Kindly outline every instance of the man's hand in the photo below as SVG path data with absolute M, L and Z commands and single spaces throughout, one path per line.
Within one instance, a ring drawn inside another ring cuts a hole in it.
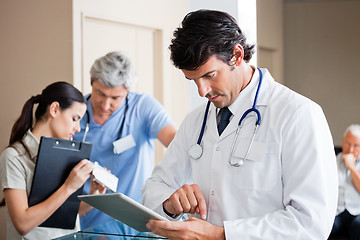
M 92 176 L 90 184 L 90 189 L 89 193 L 90 195 L 101 194 L 105 194 L 106 190 L 106 187 L 102 184 L 99 183 L 94 180 L 94 176 Z
M 168 213 L 174 214 L 189 213 L 193 214 L 195 213 L 199 214 L 202 219 L 205 220 L 207 216 L 206 217 L 207 212 L 205 199 L 199 188 L 196 184 L 189 185 L 185 184 L 170 196 L 170 198 L 166 200 L 163 204 L 163 206 Z
M 179 240 L 189 240 L 193 239 L 202 240 L 202 239 L 207 240 L 225 240 L 225 235 L 224 228 L 215 226 L 205 221 L 195 218 L 191 218 L 183 222 L 170 221 L 156 220 L 152 219 L 147 223 L 146 227 L 151 230 L 155 234 L 163 236 L 170 239 Z
M 350 169 L 355 167 L 355 163 L 357 158 L 353 155 L 355 154 L 350 153 L 348 154 L 344 154 L 342 157 L 343 162 L 346 168 Z

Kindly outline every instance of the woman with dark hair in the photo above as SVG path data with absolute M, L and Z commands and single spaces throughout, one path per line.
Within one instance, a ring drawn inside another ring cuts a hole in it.
M 40 138 L 43 136 L 65 139 L 71 138 L 75 133 L 80 131 L 79 123 L 86 110 L 85 100 L 81 92 L 69 83 L 63 82 L 56 82 L 46 87 L 40 95 L 32 96 L 24 105 L 20 117 L 15 123 L 12 129 L 9 145 L 2 153 L 0 157 L 0 176 L 1 186 L 4 193 L 7 210 L 7 239 L 49 239 L 63 235 L 77 230 L 79 225 L 73 230 L 68 230 L 56 228 L 37 227 L 48 218 L 65 202 L 68 197 L 83 185 L 86 180 L 90 177 L 93 164 L 89 161 L 85 159 L 79 162 L 72 170 L 62 186 L 58 189 L 48 198 L 44 201 L 36 205 L 29 207 L 28 202 L 28 197 L 30 190 L 35 167 Z M 92 193 L 103 192 L 104 186 L 93 183 Z M 35 120 L 33 120 L 33 108 L 36 103 Z M 81 209 L 85 205 L 80 205 Z

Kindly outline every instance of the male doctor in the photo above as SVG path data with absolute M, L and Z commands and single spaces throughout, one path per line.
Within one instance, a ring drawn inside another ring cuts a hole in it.
M 233 17 L 223 12 L 207 10 L 199 10 L 186 15 L 181 25 L 174 33 L 174 37 L 170 46 L 171 58 L 175 66 L 183 71 L 186 78 L 196 83 L 200 96 L 208 98 L 210 104 L 208 110 L 206 104 L 191 112 L 185 119 L 165 155 L 164 159 L 155 169 L 143 188 L 143 203 L 148 207 L 171 219 L 177 219 L 184 213 L 196 214 L 185 222 L 150 220 L 146 226 L 155 233 L 173 239 L 297 239 L 326 239 L 329 235 L 336 212 L 337 198 L 337 179 L 336 162 L 331 134 L 327 122 L 320 106 L 306 98 L 277 83 L 266 69 L 258 69 L 248 64 L 254 51 L 254 46 L 247 44 L 245 38 Z M 243 116 L 237 137 L 235 137 L 241 117 Z M 244 113 L 255 105 L 248 115 Z

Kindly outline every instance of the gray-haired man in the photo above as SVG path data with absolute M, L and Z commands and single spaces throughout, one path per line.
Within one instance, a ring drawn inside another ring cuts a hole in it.
M 129 92 L 136 80 L 135 71 L 128 57 L 118 52 L 111 52 L 95 61 L 90 71 L 91 77 L 92 92 L 88 97 L 87 112 L 81 122 L 81 132 L 75 135 L 75 139 L 81 140 L 86 134 L 85 141 L 92 142 L 93 146 L 90 161 L 96 161 L 102 166 L 108 169 L 119 178 L 117 192 L 121 192 L 139 202 L 141 201 L 141 188 L 146 180 L 151 174 L 154 163 L 154 141 L 156 137 L 166 148 L 173 138 L 176 131 L 173 123 L 166 111 L 158 101 L 149 95 Z M 106 222 L 113 218 L 95 209 L 91 210 L 81 217 L 81 227 L 86 228 Z M 84 186 L 85 192 L 90 190 L 90 180 Z M 90 126 L 87 135 L 86 132 L 86 125 Z

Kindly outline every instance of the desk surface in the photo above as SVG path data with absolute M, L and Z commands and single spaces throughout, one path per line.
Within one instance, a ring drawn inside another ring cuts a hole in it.
M 104 224 L 79 231 L 72 234 L 69 234 L 59 238 L 56 238 L 56 240 L 93 240 L 97 239 L 118 240 L 132 240 L 155 239 L 167 239 L 156 235 L 150 232 L 146 233 L 139 232 L 127 226 L 116 220 L 114 220 Z

